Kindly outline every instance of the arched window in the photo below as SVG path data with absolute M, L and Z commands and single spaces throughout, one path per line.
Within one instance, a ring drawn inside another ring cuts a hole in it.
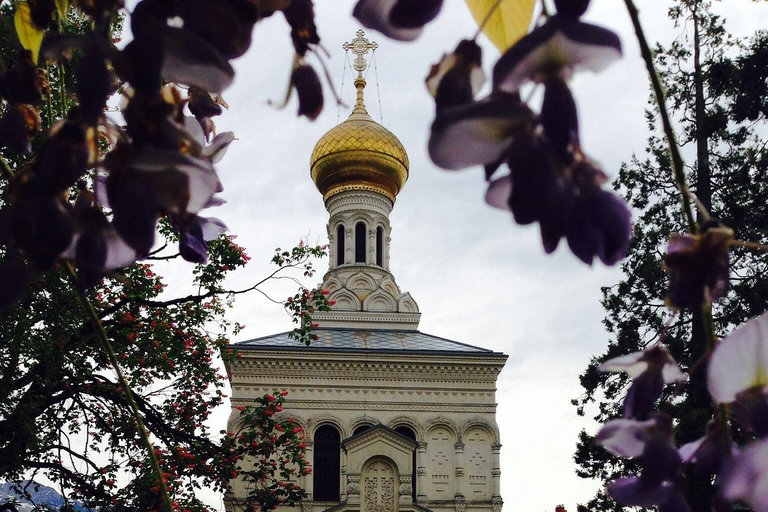
M 383 231 L 382 227 L 377 227 L 376 234 L 376 264 L 381 267 L 383 266 Z
M 336 261 L 337 266 L 344 264 L 345 260 L 345 229 L 343 224 L 340 224 L 337 228 L 336 239 L 337 237 L 337 263 Z
M 358 222 L 355 227 L 355 263 L 366 263 L 366 225 L 362 222 Z
M 412 483 L 411 481 L 412 489 L 412 498 L 415 504 L 417 495 L 416 490 L 417 466 L 416 453 L 416 449 L 413 450 L 412 457 Z M 398 433 L 412 440 L 416 441 L 416 435 L 414 431 L 408 426 L 397 426 L 394 430 Z
M 361 425 L 354 429 L 353 435 L 357 435 L 371 429 L 371 425 Z
M 324 425 L 315 432 L 314 441 L 314 456 L 313 477 L 314 501 L 339 501 L 340 491 L 340 434 L 334 426 Z

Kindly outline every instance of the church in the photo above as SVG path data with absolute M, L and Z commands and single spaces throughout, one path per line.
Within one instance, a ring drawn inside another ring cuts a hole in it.
M 301 503 L 302 512 L 500 512 L 502 505 L 500 482 L 500 438 L 496 418 L 496 380 L 507 359 L 505 354 L 419 332 L 420 308 L 408 292 L 402 292 L 390 270 L 390 213 L 410 171 L 407 153 L 397 137 L 370 117 L 364 103 L 366 52 L 374 47 L 359 30 L 356 39 L 344 46 L 355 53 L 357 99 L 350 117 L 327 132 L 316 144 L 310 159 L 310 173 L 328 209 L 329 267 L 321 285 L 335 303 L 330 312 L 316 313 L 318 340 L 307 347 L 288 337 L 287 332 L 241 342 L 235 345 L 242 356 L 229 365 L 233 407 L 230 422 L 238 421 L 238 405 L 248 405 L 251 399 L 279 389 L 291 392 L 284 411 L 302 426 L 307 436 L 306 456 L 313 473 L 299 477 L 298 483 L 307 491 L 307 499 Z M 232 512 L 247 491 L 242 482 L 232 481 Z

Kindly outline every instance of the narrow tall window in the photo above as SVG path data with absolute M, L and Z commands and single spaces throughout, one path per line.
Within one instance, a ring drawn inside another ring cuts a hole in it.
M 345 229 L 343 224 L 340 224 L 337 228 L 336 239 L 337 237 L 337 266 L 343 265 L 345 261 Z
M 330 425 L 324 425 L 317 430 L 314 437 L 314 454 L 313 475 L 314 501 L 339 501 L 340 497 L 340 435 L 337 429 Z
M 366 225 L 362 222 L 358 222 L 355 227 L 355 263 L 366 263 Z
M 376 233 L 376 264 L 381 267 L 383 266 L 383 231 L 382 227 L 378 227 Z
M 413 450 L 412 457 L 412 498 L 415 504 L 417 495 L 416 490 L 417 466 L 416 449 Z M 411 428 L 407 426 L 397 426 L 394 430 L 405 437 L 415 441 L 417 441 L 415 432 Z

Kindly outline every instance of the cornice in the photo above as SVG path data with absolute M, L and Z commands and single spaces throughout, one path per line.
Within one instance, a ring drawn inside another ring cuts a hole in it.
M 386 403 L 358 402 L 315 402 L 296 400 L 292 399 L 289 404 L 290 410 L 295 411 L 304 409 L 315 410 L 348 410 L 356 406 L 359 410 L 365 409 L 371 411 L 393 411 L 434 412 L 457 413 L 495 414 L 496 410 L 495 404 L 486 406 L 474 404 L 462 404 L 448 403 L 444 404 L 426 403 L 398 403 L 394 404 Z

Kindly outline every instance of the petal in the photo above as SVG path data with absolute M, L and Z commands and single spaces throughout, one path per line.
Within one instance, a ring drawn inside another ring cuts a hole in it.
M 227 59 L 232 59 L 242 56 L 247 50 L 251 44 L 251 36 L 254 25 L 259 15 L 257 5 L 248 1 L 216 0 L 186 0 L 178 4 L 178 12 L 183 21 L 184 29 L 200 35 Z
M 433 65 L 429 75 L 426 80 L 429 91 L 435 98 L 437 109 L 471 103 L 477 93 L 484 83 L 485 79 L 482 69 L 482 51 L 475 41 L 468 40 L 462 40 L 452 54 L 444 57 L 438 65 Z
M 289 5 L 282 9 L 285 18 L 291 28 L 291 38 L 297 54 L 303 57 L 309 49 L 310 45 L 316 45 L 320 43 L 320 40 L 314 19 L 314 6 L 312 0 L 293 0 Z
M 732 501 L 740 499 L 745 501 L 757 512 L 768 512 L 768 440 L 763 440 L 754 443 L 732 461 L 726 473 L 721 486 L 721 492 L 726 498 Z
M 415 28 L 422 27 L 427 23 L 433 20 L 439 13 L 442 7 L 443 0 L 398 0 L 394 5 L 389 15 L 389 21 L 394 27 L 401 28 Z
M 509 199 L 509 205 L 515 220 L 519 224 L 525 225 L 542 219 L 548 210 L 561 209 L 560 199 L 561 185 L 551 158 L 551 147 L 542 137 L 532 137 L 527 135 L 516 138 L 509 150 L 507 163 L 511 170 L 512 190 Z
M 493 88 L 514 94 L 526 80 L 541 81 L 549 77 L 567 77 L 573 71 L 587 69 L 598 72 L 621 56 L 621 44 L 617 35 L 609 30 L 566 17 L 556 15 L 521 39 L 498 60 L 493 71 Z
M 631 233 L 631 215 L 623 200 L 609 191 L 598 189 L 587 193 L 583 193 L 577 197 L 571 210 L 566 229 L 566 235 L 569 246 L 574 254 L 584 262 L 590 265 L 596 255 L 605 265 L 612 265 L 623 259 L 628 246 Z
M 299 104 L 298 113 L 299 117 L 303 115 L 312 120 L 316 119 L 322 111 L 324 102 L 323 98 L 322 85 L 317 74 L 311 66 L 302 63 L 293 70 L 291 78 L 291 82 L 297 93 Z
M 189 31 L 168 27 L 164 37 L 165 56 L 162 66 L 162 74 L 169 81 L 200 87 L 209 92 L 221 92 L 232 84 L 234 76 L 234 70 L 221 54 L 202 37 Z
M 674 490 L 671 483 L 665 482 L 660 485 L 648 488 L 642 482 L 639 477 L 633 477 L 619 478 L 608 484 L 607 489 L 610 496 L 618 502 L 625 505 L 645 507 L 651 506 L 665 502 L 670 499 Z
M 211 163 L 218 163 L 223 158 L 227 151 L 229 146 L 235 139 L 234 133 L 230 131 L 218 133 L 211 141 L 209 145 L 203 148 L 202 153 L 206 158 L 210 159 Z
M 599 368 L 599 371 L 604 372 L 613 372 L 617 373 L 622 372 L 626 372 L 630 378 L 635 378 L 638 376 L 648 368 L 648 364 L 642 357 L 645 351 L 640 351 L 611 359 L 602 363 Z
M 512 183 L 509 175 L 494 180 L 490 183 L 486 192 L 485 199 L 487 204 L 495 208 L 510 211 L 509 203 L 509 197 L 512 190 Z
M 423 29 L 423 25 L 410 27 L 404 26 L 395 26 L 392 22 L 390 16 L 399 0 L 359 0 L 355 6 L 353 12 L 353 16 L 365 27 L 378 31 L 388 37 L 402 41 L 412 41 L 419 37 Z
M 589 4 L 590 0 L 554 0 L 557 13 L 559 15 L 575 18 L 582 16 L 586 11 Z
M 220 191 L 221 184 L 211 164 L 207 160 L 176 152 L 151 149 L 145 149 L 134 157 L 131 168 L 139 171 L 154 172 L 173 170 L 184 174 L 188 181 L 188 199 L 186 205 L 185 212 L 196 213 L 202 209 L 215 192 Z M 181 197 L 181 191 L 163 191 L 169 193 L 169 197 Z
M 638 457 L 642 455 L 649 437 L 649 430 L 655 427 L 656 423 L 654 419 L 639 421 L 628 419 L 616 419 L 606 422 L 599 432 L 596 437 L 596 442 L 612 453 L 622 457 Z
M 634 379 L 632 384 L 629 389 L 623 403 L 624 416 L 628 418 L 633 418 L 642 419 L 647 418 L 653 407 L 656 401 L 661 395 L 664 385 L 663 379 L 660 371 L 656 368 L 651 367 Z
M 573 152 L 579 148 L 579 134 L 578 119 L 575 101 L 566 83 L 562 80 L 558 79 L 546 82 L 544 96 L 540 115 L 540 119 L 545 135 L 562 161 L 569 164 L 573 161 Z
M 31 153 L 31 142 L 28 136 L 26 119 L 21 105 L 9 105 L 5 113 L 0 121 L 0 143 L 1 143 L 17 153 L 24 155 Z
M 198 121 L 195 117 L 188 116 L 184 116 L 184 127 L 194 141 L 198 143 L 200 147 L 205 147 L 206 141 L 206 136 L 203 129 Z
M 198 217 L 203 240 L 209 241 L 217 239 L 222 234 L 229 230 L 228 229 L 225 223 L 219 219 L 215 218 L 210 218 Z
M 211 95 L 206 91 L 196 87 L 189 87 L 188 106 L 191 113 L 196 117 L 211 117 L 220 115 L 223 110 L 221 106 L 215 102 Z
M 430 157 L 435 164 L 443 169 L 456 170 L 476 165 L 488 164 L 499 160 L 506 152 L 515 136 L 528 125 L 532 118 L 532 112 L 514 96 L 503 95 L 491 97 L 466 105 L 441 109 L 437 112 L 436 118 L 432 125 L 428 147 Z
M 104 270 L 112 270 L 127 267 L 137 260 L 138 256 L 137 252 L 132 249 L 117 233 L 114 229 L 110 229 L 105 232 L 104 237 L 107 250 L 107 254 L 104 263 Z
M 734 402 L 737 394 L 752 387 L 763 387 L 768 385 L 768 313 L 752 319 L 737 328 L 719 343 L 710 358 L 708 370 L 708 388 L 711 395 L 717 402 L 724 403 Z
M 76 88 L 81 114 L 84 121 L 90 124 L 96 124 L 97 120 L 103 115 L 106 102 L 108 97 L 115 89 L 113 76 L 108 69 L 104 57 L 98 51 L 89 51 L 79 61 L 76 74 Z

